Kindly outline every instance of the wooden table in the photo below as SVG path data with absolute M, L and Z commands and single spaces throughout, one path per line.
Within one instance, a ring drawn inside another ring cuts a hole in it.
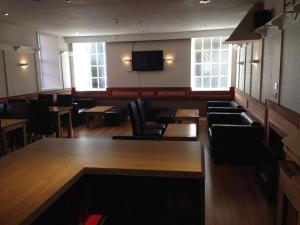
M 21 151 L 14 152 L 4 157 L 0 158 L 0 225 L 7 225 L 30 224 L 38 217 L 84 175 L 89 174 L 108 175 L 150 177 L 164 178 L 169 179 L 173 178 L 177 181 L 181 179 L 184 184 L 186 180 L 192 180 L 200 184 L 203 190 L 199 191 L 199 200 L 203 206 L 197 213 L 204 225 L 204 190 L 204 163 L 203 150 L 199 142 L 146 141 L 122 141 L 86 139 L 44 139 L 27 146 Z
M 199 109 L 179 109 L 176 111 L 175 120 L 175 121 L 180 123 L 185 122 L 189 122 L 196 123 L 197 125 L 197 135 L 198 133 L 199 127 L 198 129 L 199 123 Z
M 9 149 L 7 143 L 7 133 L 14 130 L 21 129 L 22 129 L 23 135 L 23 145 L 26 146 L 27 144 L 26 124 L 27 120 L 25 119 L 0 119 L 1 123 L 1 128 L 0 132 L 1 136 L 1 140 L 4 150 L 4 152 L 5 154 L 9 152 Z
M 164 140 L 187 140 L 185 141 L 192 140 L 197 140 L 197 126 L 195 123 L 187 124 L 178 124 L 174 123 L 172 124 L 168 124 L 168 125 L 164 134 L 163 137 Z
M 113 108 L 113 106 L 98 106 L 91 108 L 83 112 L 86 114 L 86 121 L 87 127 L 91 127 L 92 122 L 95 120 L 95 116 L 100 126 L 103 126 L 103 114 L 107 111 Z
M 61 121 L 61 117 L 64 115 L 68 115 L 67 126 L 68 124 L 68 138 L 72 138 L 73 136 L 72 119 L 72 112 L 71 114 L 72 107 L 57 107 L 53 106 L 55 107 L 49 107 L 49 111 L 53 116 L 54 114 L 56 126 L 56 137 L 58 138 L 62 138 Z

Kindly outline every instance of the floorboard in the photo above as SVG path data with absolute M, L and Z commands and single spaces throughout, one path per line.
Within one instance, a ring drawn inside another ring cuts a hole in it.
M 207 124 L 205 119 L 201 119 L 199 122 L 199 140 L 203 144 L 205 151 L 206 183 L 205 188 L 205 213 L 206 225 L 275 225 L 275 204 L 268 203 L 261 193 L 254 179 L 254 166 L 230 165 L 216 165 L 212 162 L 209 151 L 209 144 L 207 134 Z M 109 139 L 115 135 L 131 135 L 131 127 L 129 121 L 117 127 L 88 128 L 84 126 L 78 127 L 74 129 L 74 138 L 86 138 Z

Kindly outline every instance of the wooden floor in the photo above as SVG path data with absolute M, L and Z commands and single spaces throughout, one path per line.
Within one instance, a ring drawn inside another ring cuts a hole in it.
M 205 207 L 206 225 L 275 225 L 275 204 L 269 204 L 264 198 L 254 180 L 254 167 L 249 166 L 229 165 L 214 165 L 211 159 L 208 147 L 207 126 L 206 120 L 200 120 L 199 139 L 203 144 L 205 151 L 206 183 L 205 188 L 205 199 L 206 197 Z M 115 135 L 131 135 L 131 127 L 129 123 L 125 123 L 118 127 L 88 128 L 82 126 L 74 129 L 74 138 L 110 138 Z

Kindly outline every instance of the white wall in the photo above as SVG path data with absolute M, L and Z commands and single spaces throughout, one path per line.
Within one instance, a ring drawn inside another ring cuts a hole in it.
M 191 44 L 191 40 L 170 40 L 166 41 L 157 41 L 137 42 L 107 43 L 106 47 L 107 59 L 108 87 L 181 87 L 189 87 L 191 83 L 190 76 L 190 72 Z M 164 54 L 164 58 L 173 58 L 174 62 L 169 64 L 165 62 L 163 71 L 135 72 L 131 71 L 131 63 L 126 64 L 121 60 L 126 57 L 131 59 L 131 50 L 137 51 L 152 50 L 163 50 Z
M 38 50 L 38 43 L 37 32 L 33 30 L 19 26 L 0 23 L 0 98 L 35 93 L 40 91 L 40 64 Z M 64 85 L 65 88 L 70 87 L 70 76 L 68 64 L 67 62 L 61 63 L 59 52 L 57 56 L 58 63 L 57 63 L 59 74 L 58 79 L 62 80 L 62 70 L 65 70 Z M 58 51 L 68 51 L 68 46 L 63 38 L 58 37 L 57 40 Z M 23 70 L 18 64 L 24 61 L 29 63 L 29 67 Z

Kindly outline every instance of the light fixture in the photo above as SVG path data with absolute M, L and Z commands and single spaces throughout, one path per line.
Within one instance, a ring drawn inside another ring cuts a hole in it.
M 147 29 L 143 30 L 143 33 L 149 33 L 149 31 L 150 30 Z
M 20 62 L 22 63 L 19 63 L 19 65 L 21 68 L 25 68 L 24 69 L 29 67 L 29 63 L 24 62 Z
M 67 3 L 71 3 L 73 1 L 71 0 L 66 0 Z
M 0 13 L 4 16 L 9 16 L 9 13 L 4 11 L 0 10 Z
M 128 57 L 124 57 L 122 60 L 122 62 L 126 64 L 130 64 L 132 61 L 132 59 Z
M 166 56 L 168 57 L 164 58 L 164 62 L 168 63 L 169 64 L 173 63 L 174 62 L 174 58 L 171 56 Z
M 201 4 L 207 4 L 212 2 L 212 0 L 202 0 L 198 2 Z
M 255 64 L 261 63 L 260 62 L 260 60 L 258 59 L 254 59 L 250 60 L 250 63 Z

